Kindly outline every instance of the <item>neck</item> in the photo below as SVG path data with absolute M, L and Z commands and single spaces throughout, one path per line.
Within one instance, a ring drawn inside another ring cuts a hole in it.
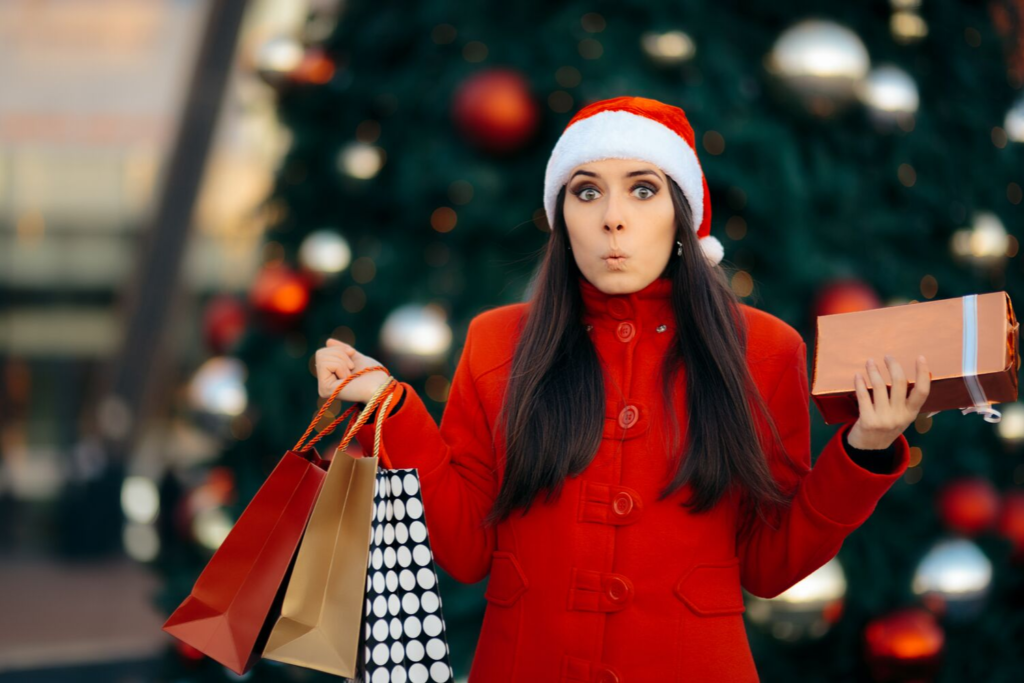
M 605 293 L 581 275 L 577 275 L 583 306 L 582 322 L 597 327 L 616 330 L 622 322 L 629 321 L 641 329 L 655 331 L 660 325 L 666 325 L 668 330 L 674 329 L 674 315 L 671 302 L 672 282 L 671 278 L 661 277 L 657 278 L 640 290 L 618 294 Z

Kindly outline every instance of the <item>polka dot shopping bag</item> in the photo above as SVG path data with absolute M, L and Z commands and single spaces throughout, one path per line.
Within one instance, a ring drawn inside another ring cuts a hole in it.
M 263 657 L 317 669 L 368 683 L 427 683 L 453 680 L 435 565 L 428 538 L 417 470 L 391 468 L 386 453 L 380 447 L 383 418 L 377 419 L 373 456 L 354 459 L 344 449 L 379 403 L 381 416 L 386 416 L 397 381 L 391 377 L 367 404 L 339 446 L 331 462 L 323 488 L 298 552 L 278 621 L 271 633 Z

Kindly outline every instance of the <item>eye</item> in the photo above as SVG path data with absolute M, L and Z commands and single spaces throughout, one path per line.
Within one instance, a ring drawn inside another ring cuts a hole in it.
M 640 190 L 645 190 L 651 194 L 639 197 L 642 199 L 648 199 L 656 194 L 658 190 L 650 185 L 645 184 L 640 184 L 634 186 L 633 191 Z
M 586 198 L 582 195 L 589 192 L 597 192 L 597 189 L 592 186 L 587 185 L 583 185 L 572 190 L 572 193 L 585 202 L 592 201 L 593 198 Z

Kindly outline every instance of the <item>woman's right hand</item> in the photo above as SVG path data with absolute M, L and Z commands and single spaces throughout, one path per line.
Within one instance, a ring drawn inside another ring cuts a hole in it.
M 321 398 L 328 398 L 338 385 L 352 374 L 365 368 L 381 365 L 378 361 L 357 351 L 353 346 L 329 337 L 325 346 L 315 352 L 315 363 L 318 382 L 318 390 Z M 346 402 L 368 403 L 376 391 L 388 380 L 389 376 L 386 372 L 379 370 L 366 373 L 350 381 L 338 394 L 339 399 Z

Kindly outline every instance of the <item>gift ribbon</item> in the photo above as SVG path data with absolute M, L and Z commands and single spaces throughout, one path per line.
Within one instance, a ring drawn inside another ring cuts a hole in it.
M 977 376 L 978 342 L 978 327 L 977 294 L 962 297 L 963 311 L 962 374 L 974 405 L 961 409 L 962 414 L 977 413 L 982 414 L 985 420 L 990 423 L 997 423 L 1001 421 L 1001 414 L 989 404 L 983 389 Z M 935 415 L 938 411 L 928 413 L 927 418 Z

